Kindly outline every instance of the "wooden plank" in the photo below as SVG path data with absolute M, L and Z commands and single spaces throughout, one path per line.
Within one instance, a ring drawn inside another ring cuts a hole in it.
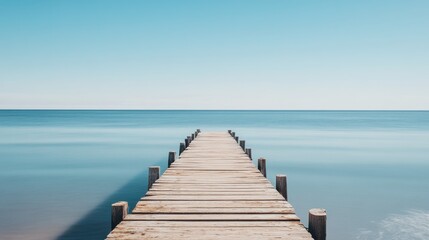
M 172 205 L 167 207 L 153 206 L 148 207 L 146 206 L 138 206 L 131 212 L 134 214 L 146 214 L 161 213 L 184 214 L 293 214 L 295 213 L 293 208 L 286 208 L 282 207 L 278 208 L 271 207 L 263 208 L 238 208 L 212 207 L 208 208 L 200 207 L 178 206 Z
M 179 200 L 183 201 L 187 200 L 210 201 L 219 201 L 223 200 L 234 201 L 243 201 L 247 200 L 252 201 L 270 201 L 283 200 L 284 198 L 280 195 L 256 195 L 252 196 L 242 195 L 226 195 L 222 196 L 212 195 L 199 195 L 201 196 L 195 195 L 159 195 L 155 196 L 146 196 L 140 199 L 143 201 L 156 200 L 166 200 L 175 201 Z
M 148 220 L 153 221 L 157 220 L 170 221 L 214 221 L 218 220 L 223 221 L 299 221 L 300 219 L 294 214 L 129 214 L 123 221 L 141 221 Z
M 255 227 L 273 228 L 280 227 L 284 228 L 298 226 L 303 226 L 299 221 L 123 221 L 118 228 L 123 228 L 127 226 L 134 227 L 174 227 L 197 228 L 204 228 L 208 227 L 212 228 L 237 227 L 239 228 L 248 227 L 254 228 Z
M 268 208 L 272 207 L 279 208 L 279 207 L 292 208 L 292 207 L 288 202 L 284 201 L 141 201 L 137 203 L 137 206 L 157 206 L 161 207 L 176 206 L 182 206 L 203 207 L 207 208 L 212 207 L 220 208 L 218 207 L 239 208 L 250 208 L 254 207 L 263 208 Z
M 180 190 L 174 189 L 166 190 L 152 189 L 145 194 L 149 195 L 184 195 L 188 194 L 193 195 L 208 195 L 213 194 L 217 195 L 222 193 L 234 195 L 238 194 L 247 195 L 257 195 L 276 194 L 280 194 L 274 188 L 270 189 L 260 188 L 262 189 L 240 189 L 240 191 L 234 190 L 225 191 L 224 189 L 216 190 L 206 190 L 202 189 L 194 190 L 190 189 L 186 190 Z

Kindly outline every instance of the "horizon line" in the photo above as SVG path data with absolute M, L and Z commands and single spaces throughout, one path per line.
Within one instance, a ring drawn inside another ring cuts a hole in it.
M 156 109 L 122 108 L 64 108 L 0 108 L 0 111 L 43 111 L 429 111 L 429 109 Z

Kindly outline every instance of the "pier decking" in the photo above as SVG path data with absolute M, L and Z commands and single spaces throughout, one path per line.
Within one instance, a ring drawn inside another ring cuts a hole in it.
M 147 193 L 137 204 L 131 214 L 127 215 L 123 221 L 113 229 L 107 238 L 111 240 L 128 239 L 262 239 L 291 239 L 296 240 L 313 239 L 296 214 L 294 209 L 253 164 L 249 156 L 228 132 L 201 132 L 189 145 L 156 182 L 154 182 Z

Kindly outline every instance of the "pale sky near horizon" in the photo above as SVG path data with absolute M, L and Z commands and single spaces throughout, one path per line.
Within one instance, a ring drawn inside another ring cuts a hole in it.
M 0 109 L 42 108 L 69 109 L 317 109 L 429 109 L 429 0 L 400 1 L 396 0 L 326 1 L 307 0 L 273 1 L 254 0 L 178 1 L 118 1 L 106 0 L 42 1 L 0 0 Z

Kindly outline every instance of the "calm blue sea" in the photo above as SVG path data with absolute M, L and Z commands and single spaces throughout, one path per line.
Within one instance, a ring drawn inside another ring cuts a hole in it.
M 110 204 L 119 200 L 129 201 L 132 207 L 147 188 L 147 166 L 160 165 L 164 171 L 167 161 L 168 151 L 177 150 L 185 136 L 199 128 L 203 131 L 233 129 L 252 149 L 254 158 L 261 156 L 267 158 L 268 176 L 273 183 L 276 173 L 288 174 L 289 199 L 296 209 L 298 214 L 306 225 L 308 209 L 316 207 L 326 208 L 328 213 L 328 237 L 332 240 L 357 239 L 408 239 L 429 239 L 429 111 L 76 111 L 46 110 L 30 111 L 1 110 L 0 118 L 0 239 L 103 239 L 109 231 L 110 217 Z

